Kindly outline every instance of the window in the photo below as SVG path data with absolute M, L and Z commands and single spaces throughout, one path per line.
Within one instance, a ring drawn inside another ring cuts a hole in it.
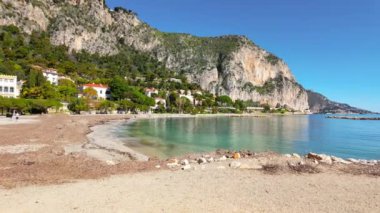
M 103 90 L 100 90 L 100 94 L 103 94 Z
M 12 83 L 15 81 L 12 79 L 10 79 L 9 82 Z
M 14 93 L 14 87 L 10 87 L 10 93 Z
M 3 90 L 3 87 L 1 85 L 0 88 L 0 94 Z
M 8 91 L 8 87 L 4 87 L 4 92 L 7 93 Z

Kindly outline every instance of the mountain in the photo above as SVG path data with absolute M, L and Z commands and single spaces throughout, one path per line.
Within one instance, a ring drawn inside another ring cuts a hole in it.
M 353 107 L 347 104 L 338 103 L 330 100 L 321 94 L 309 90 L 307 91 L 308 95 L 308 100 L 310 108 L 311 111 L 315 113 L 347 113 L 364 114 L 368 114 L 373 112 L 370 112 L 370 111 Z
M 251 100 L 263 103 L 267 103 L 273 106 L 279 105 L 299 111 L 305 111 L 309 109 L 308 92 L 298 83 L 285 62 L 274 55 L 262 49 L 244 36 L 198 37 L 187 34 L 165 33 L 151 27 L 140 20 L 134 12 L 122 8 L 108 9 L 103 0 L 0 0 L 0 25 L 16 25 L 26 33 L 31 33 L 35 31 L 45 31 L 49 33 L 52 44 L 67 46 L 70 51 L 79 51 L 83 50 L 101 55 L 115 55 L 128 46 L 140 52 L 148 54 L 164 64 L 170 69 L 185 75 L 190 82 L 199 84 L 203 89 L 218 95 L 227 95 L 234 99 Z

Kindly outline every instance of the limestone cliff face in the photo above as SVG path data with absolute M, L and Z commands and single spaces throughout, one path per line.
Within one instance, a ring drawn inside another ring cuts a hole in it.
M 152 28 L 140 20 L 133 12 L 118 8 L 113 11 L 107 8 L 102 0 L 1 0 L 0 5 L 0 25 L 7 25 L 12 24 L 18 26 L 27 33 L 37 30 L 48 31 L 51 36 L 51 42 L 56 45 L 66 45 L 73 51 L 85 50 L 92 53 L 98 53 L 102 55 L 110 55 L 118 53 L 121 48 L 128 46 L 140 51 L 148 53 L 165 64 L 169 68 L 185 74 L 191 82 L 200 84 L 202 88 L 216 94 L 230 96 L 234 99 L 252 100 L 273 105 L 286 105 L 290 108 L 303 111 L 309 108 L 307 92 L 296 81 L 289 68 L 284 62 L 256 45 L 243 36 L 226 36 L 209 38 L 197 37 L 185 34 L 178 34 L 164 33 Z

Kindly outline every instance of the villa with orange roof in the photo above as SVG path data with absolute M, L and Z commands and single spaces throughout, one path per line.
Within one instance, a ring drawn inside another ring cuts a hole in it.
M 100 99 L 109 99 L 110 97 L 110 90 L 108 86 L 108 85 L 101 84 L 89 83 L 91 84 L 86 84 L 82 85 L 81 90 L 82 91 L 88 88 L 93 88 L 97 93 L 97 98 Z M 82 97 L 82 94 L 80 94 L 79 97 Z

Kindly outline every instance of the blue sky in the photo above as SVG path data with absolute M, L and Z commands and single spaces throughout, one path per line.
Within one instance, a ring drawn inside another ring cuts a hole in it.
M 189 33 L 200 36 L 214 36 L 228 34 L 238 34 L 247 36 L 260 46 L 272 52 L 285 60 L 298 80 L 304 87 L 321 93 L 333 100 L 348 103 L 355 106 L 380 112 L 380 0 L 234 0 L 106 0 L 109 7 L 121 6 L 136 11 L 141 19 L 157 29 L 167 32 L 180 32 Z

